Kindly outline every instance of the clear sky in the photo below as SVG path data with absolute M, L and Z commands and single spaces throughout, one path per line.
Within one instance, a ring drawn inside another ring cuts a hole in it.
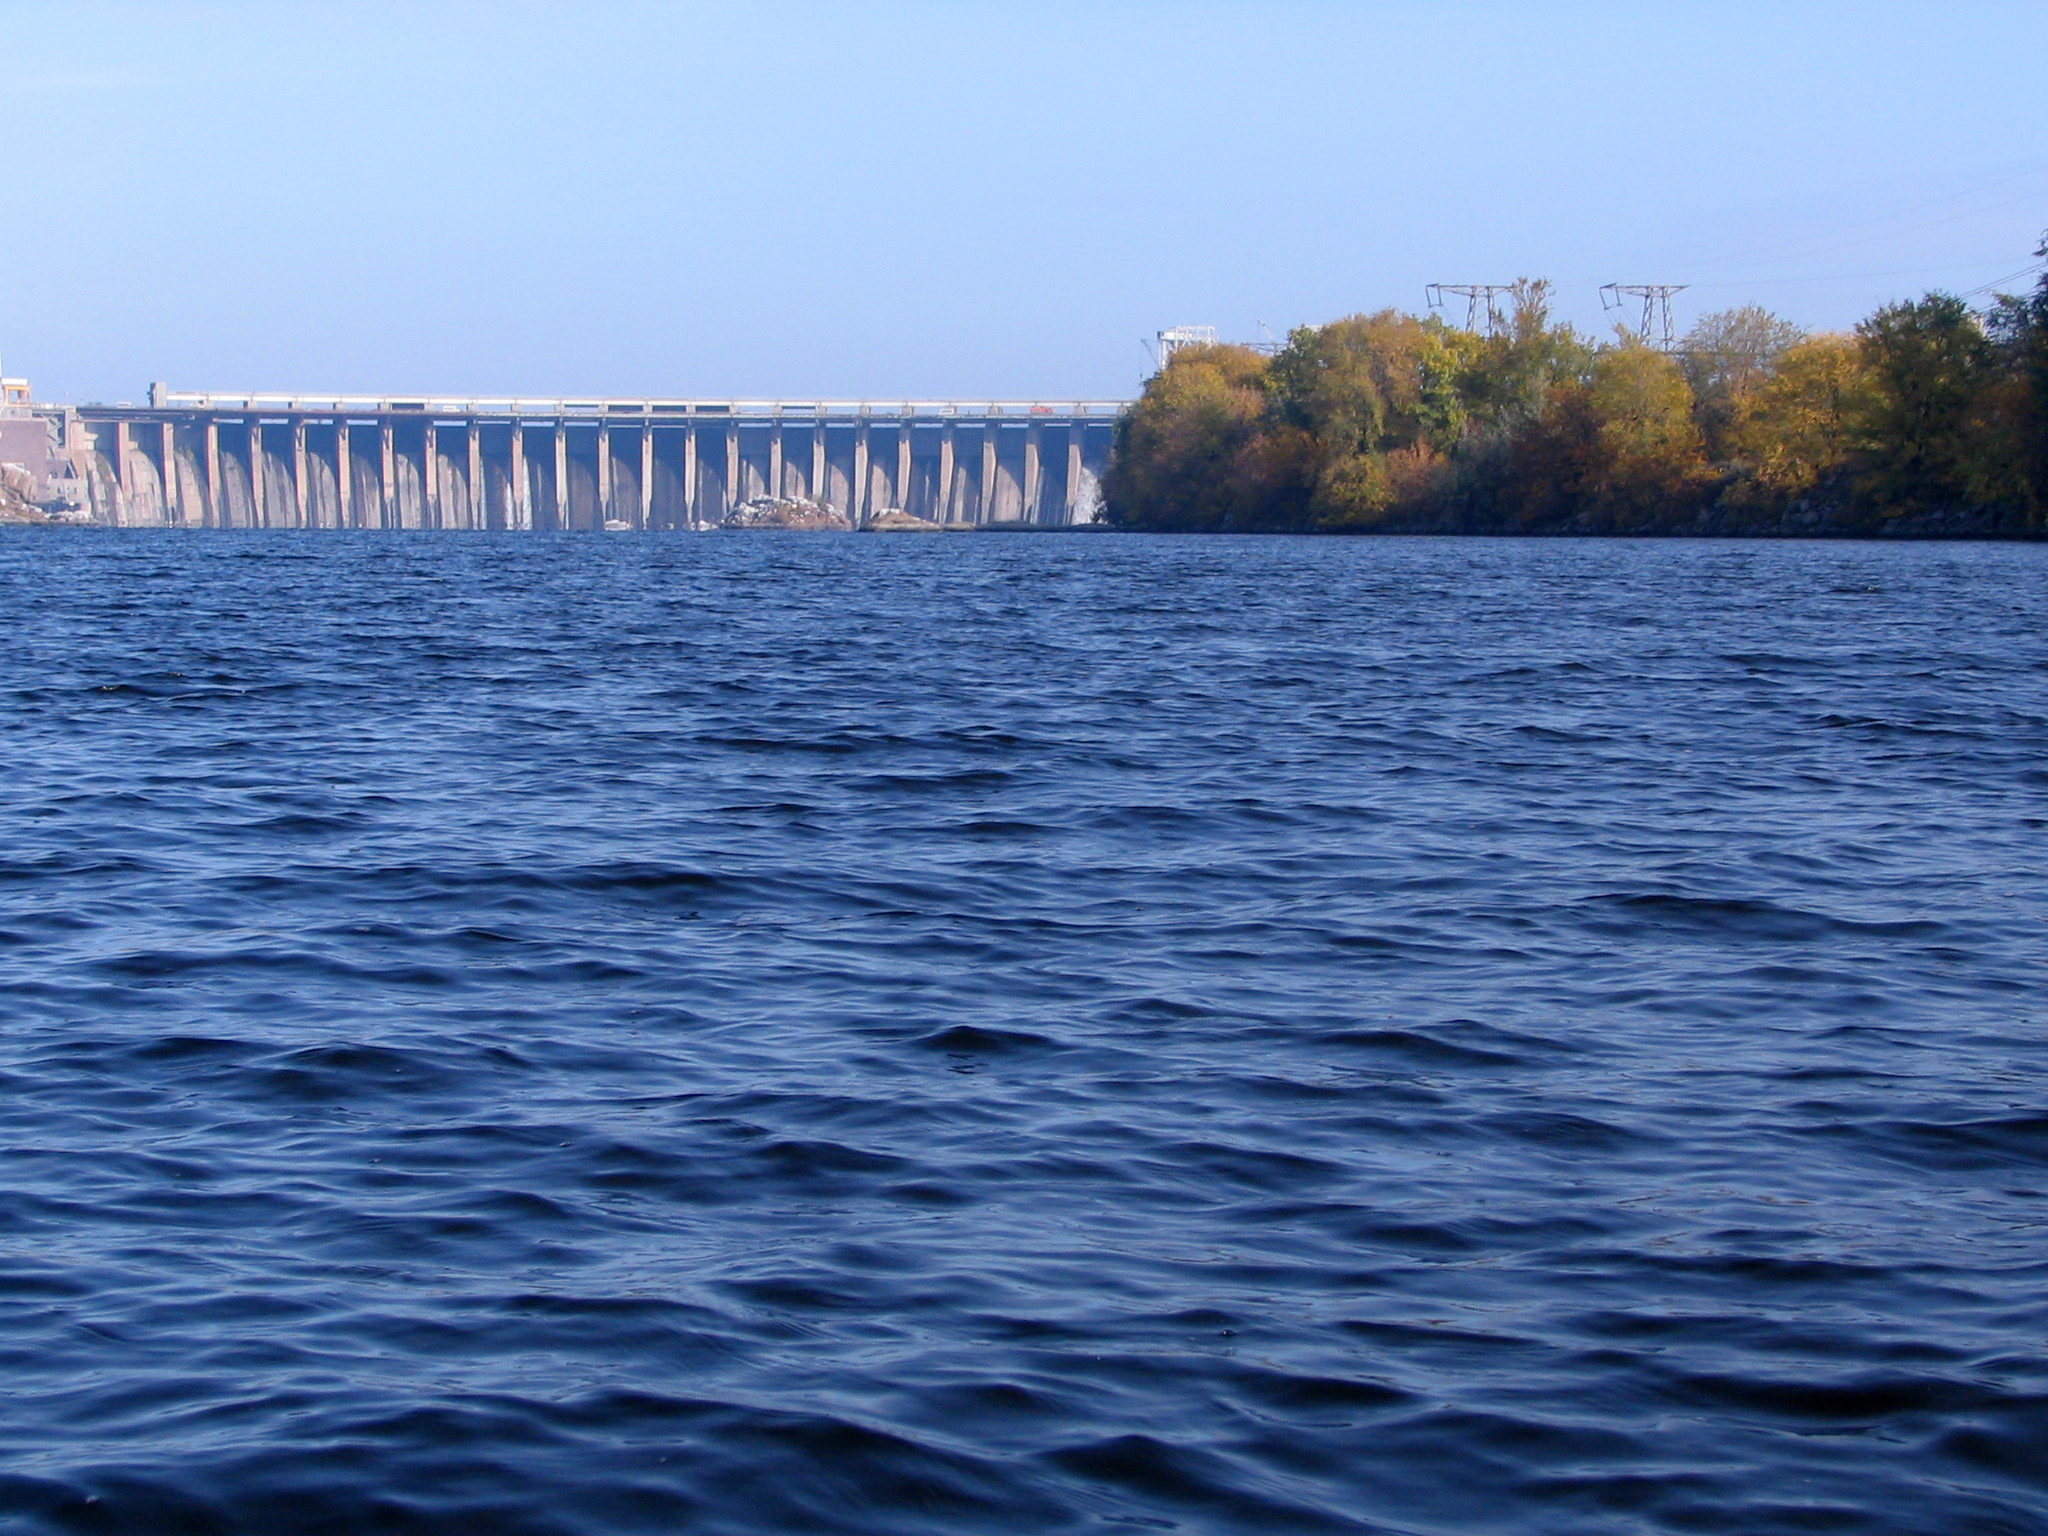
M 1602 282 L 1686 282 L 1679 317 L 1755 300 L 1813 328 L 1848 325 L 1876 303 L 1939 286 L 1965 291 L 2025 269 L 2048 221 L 2048 3 L 1684 3 L 1409 4 L 1115 0 L 473 4 L 428 0 L 326 4 L 0 0 L 0 359 L 50 400 L 140 399 L 149 380 L 219 390 L 832 397 L 1125 395 L 1150 367 L 1139 338 L 1176 323 L 1210 323 L 1238 340 L 1384 305 L 1420 308 L 1427 283 L 1552 277 L 1567 316 L 1600 329 Z

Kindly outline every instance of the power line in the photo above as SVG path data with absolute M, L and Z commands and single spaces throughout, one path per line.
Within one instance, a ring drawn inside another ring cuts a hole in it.
M 1951 262 L 1938 265 L 1901 269 L 1889 269 L 1861 272 L 1712 280 L 1692 285 L 1701 288 L 1733 288 L 1795 284 L 1863 281 L 1905 276 L 1919 276 L 1957 272 L 1960 267 L 1978 268 L 1992 263 L 1992 259 L 1967 262 Z
M 1996 279 L 1989 283 L 1962 293 L 1958 297 L 1965 299 L 1973 298 L 1994 291 L 2002 284 L 2024 277 L 2048 270 L 2048 263 L 2037 262 L 2018 271 Z
M 2048 165 L 2042 165 L 1966 189 L 1828 231 L 1816 232 L 1748 249 L 1699 264 L 1707 271 L 1745 263 L 1756 258 L 1801 250 L 1818 242 L 1840 241 L 1843 236 L 1872 229 L 2019 181 L 2048 174 Z M 1993 212 L 2034 200 L 2031 194 L 1981 208 L 1963 210 L 1954 217 Z M 1933 220 L 1920 227 L 1929 227 L 1948 220 Z

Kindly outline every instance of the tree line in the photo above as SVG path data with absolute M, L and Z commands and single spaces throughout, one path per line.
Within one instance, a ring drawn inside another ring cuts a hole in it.
M 1753 305 L 1708 315 L 1669 353 L 1624 329 L 1602 344 L 1551 318 L 1549 284 L 1523 280 L 1488 335 L 1391 309 L 1295 330 L 1274 356 L 1231 344 L 1182 348 L 1160 369 L 1122 420 L 1104 488 L 1106 520 L 1127 530 L 1194 531 L 2042 537 L 2048 530 L 2048 272 L 2029 296 L 2000 296 L 1984 311 L 1942 292 L 1883 307 L 1849 333 L 1811 334 Z

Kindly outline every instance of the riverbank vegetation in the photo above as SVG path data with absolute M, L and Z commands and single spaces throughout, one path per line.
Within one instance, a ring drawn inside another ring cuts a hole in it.
M 1706 534 L 2039 537 L 2048 531 L 2048 274 L 2028 297 L 2001 296 L 1983 312 L 1946 293 L 1886 306 L 1849 333 L 1810 335 L 1754 306 L 1708 315 L 1670 352 L 1624 330 L 1600 344 L 1551 319 L 1547 283 L 1520 282 L 1490 335 L 1391 310 L 1295 330 L 1275 356 L 1225 344 L 1177 351 L 1123 419 L 1104 494 L 1110 523 L 1136 530 L 1534 534 Z

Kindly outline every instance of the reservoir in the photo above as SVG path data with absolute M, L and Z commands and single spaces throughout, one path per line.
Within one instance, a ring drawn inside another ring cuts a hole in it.
M 1226 538 L 889 539 L 777 532 L 614 540 L 560 533 L 0 530 L 0 678 L 8 743 L 0 869 L 1 1532 L 232 1533 L 1260 1533 L 2033 1532 L 2048 1526 L 2048 1199 L 2048 548 L 1997 544 Z

